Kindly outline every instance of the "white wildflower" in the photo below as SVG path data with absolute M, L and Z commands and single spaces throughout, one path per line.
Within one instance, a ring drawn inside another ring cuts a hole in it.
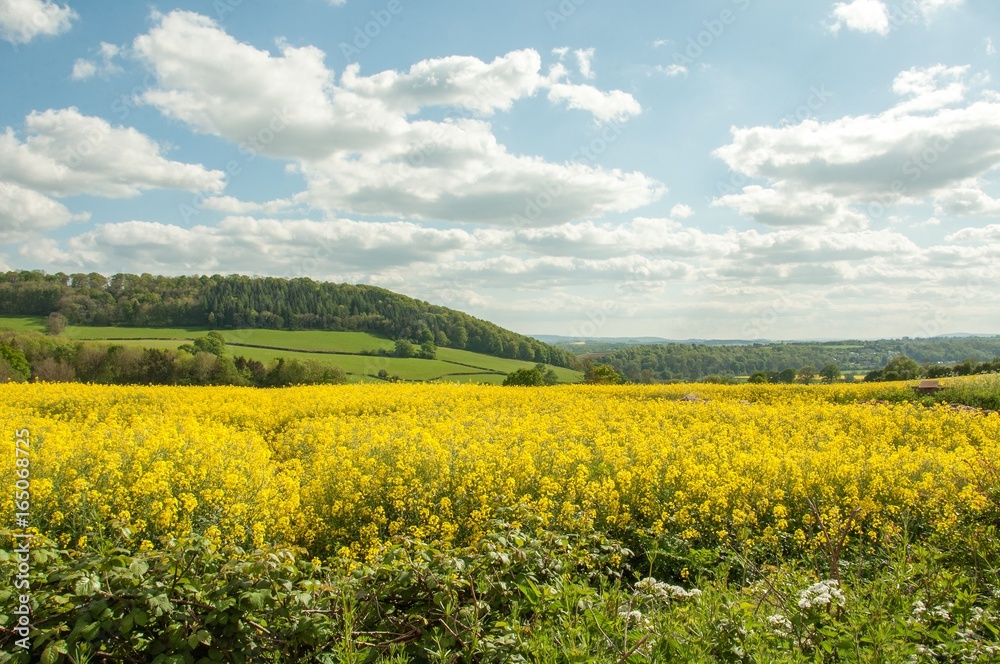
M 845 598 L 839 587 L 839 582 L 835 580 L 825 580 L 814 584 L 800 593 L 800 598 L 798 604 L 799 608 L 806 609 L 833 604 L 838 604 L 844 602 Z
M 785 616 L 781 614 L 775 614 L 768 617 L 768 621 L 772 632 L 778 636 L 787 637 L 792 634 L 793 626 L 789 619 Z
M 645 617 L 641 611 L 637 610 L 631 610 L 623 609 L 619 611 L 619 616 L 624 620 L 627 625 L 643 625 L 648 626 L 650 623 L 649 619 Z
M 928 611 L 928 615 L 939 619 L 944 622 L 950 621 L 951 618 L 949 610 L 944 606 L 939 605 L 934 607 Z
M 636 583 L 635 588 L 637 597 L 641 596 L 646 599 L 666 601 L 674 599 L 686 599 L 698 597 L 703 593 L 697 589 L 686 590 L 681 587 L 665 583 L 652 578 L 646 578 Z

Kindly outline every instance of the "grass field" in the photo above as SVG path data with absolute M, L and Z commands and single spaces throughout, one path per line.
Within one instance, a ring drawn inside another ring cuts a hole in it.
M 5 329 L 9 329 L 18 332 L 46 332 L 46 326 L 45 319 L 38 317 L 6 317 L 0 317 L 0 328 Z
M 360 332 L 300 331 L 246 329 L 222 331 L 233 355 L 266 362 L 282 357 L 304 361 L 317 361 L 341 368 L 348 373 L 350 382 L 366 382 L 382 370 L 405 381 L 425 381 L 438 380 L 446 382 L 500 384 L 507 374 L 521 368 L 532 368 L 535 363 L 490 356 L 458 349 L 439 348 L 436 360 L 394 358 L 359 354 L 370 351 L 392 351 L 395 347 L 395 341 Z M 134 347 L 175 348 L 209 332 L 208 328 L 151 328 L 68 326 L 61 334 L 62 338 L 92 341 L 102 341 Z M 0 317 L 0 327 L 22 332 L 31 331 L 44 332 L 46 328 L 44 317 Z M 574 383 L 582 380 L 582 372 L 554 367 L 561 383 Z

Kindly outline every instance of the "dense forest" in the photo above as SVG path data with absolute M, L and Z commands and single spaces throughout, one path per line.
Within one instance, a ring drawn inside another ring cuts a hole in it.
M 433 343 L 441 347 L 458 348 L 496 356 L 574 368 L 579 365 L 573 354 L 449 308 L 437 306 L 377 287 L 319 282 L 306 278 L 291 279 L 229 275 L 165 277 L 149 275 L 117 274 L 109 278 L 99 274 L 46 274 L 36 271 L 6 272 L 0 282 L 0 315 L 46 316 L 52 313 L 62 314 L 70 324 L 109 326 L 301 329 L 366 332 L 390 338 Z
M 970 337 L 965 338 L 863 341 L 824 343 L 780 343 L 733 346 L 720 345 L 676 344 L 637 346 L 602 355 L 599 359 L 633 381 L 662 380 L 698 380 L 710 375 L 731 376 L 747 376 L 756 372 L 778 372 L 790 368 L 795 369 L 806 366 L 820 367 L 833 363 L 841 370 L 851 372 L 865 372 L 885 366 L 893 357 L 906 356 L 921 364 L 953 364 L 968 359 L 985 361 L 1000 355 L 1000 337 Z

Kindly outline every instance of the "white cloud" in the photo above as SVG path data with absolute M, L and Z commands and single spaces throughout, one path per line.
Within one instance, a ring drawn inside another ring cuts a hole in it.
M 776 227 L 791 226 L 829 225 L 845 228 L 865 228 L 868 220 L 863 214 L 850 210 L 843 199 L 827 193 L 802 191 L 787 187 L 781 181 L 770 188 L 753 185 L 745 186 L 741 193 L 725 195 L 713 201 L 711 205 L 732 207 L 741 215 L 753 217 L 762 224 Z
M 25 139 L 21 141 L 10 126 L 0 136 L 0 178 L 57 197 L 84 194 L 113 198 L 132 197 L 147 189 L 167 188 L 218 193 L 225 187 L 224 173 L 198 165 L 171 161 L 162 156 L 160 145 L 134 128 L 114 127 L 101 118 L 82 115 L 76 108 L 72 108 L 31 113 L 25 120 Z
M 74 215 L 62 204 L 42 194 L 14 183 L 0 181 L 0 244 L 17 242 L 33 236 L 39 236 L 46 232 L 65 225 L 73 221 L 84 221 L 90 218 L 88 214 Z
M 591 79 L 595 78 L 595 74 L 592 69 L 592 63 L 595 53 L 595 48 L 590 48 L 586 49 L 578 49 L 573 52 L 577 60 L 579 70 L 582 76 L 587 79 Z
M 1000 199 L 993 198 L 981 190 L 979 183 L 974 181 L 950 189 L 937 196 L 935 200 L 935 214 L 943 216 L 947 215 L 958 216 L 1000 216 Z
M 500 229 L 428 228 L 412 222 L 367 222 L 337 219 L 327 221 L 260 219 L 234 215 L 213 226 L 182 227 L 137 221 L 102 225 L 63 242 L 33 241 L 22 246 L 20 259 L 46 269 L 153 271 L 172 273 L 239 272 L 378 284 L 433 302 L 459 307 L 485 318 L 539 333 L 542 321 L 561 321 L 562 329 L 603 317 L 610 322 L 629 315 L 628 326 L 651 324 L 668 316 L 686 326 L 710 318 L 709 330 L 730 330 L 731 336 L 780 336 L 778 330 L 796 329 L 798 335 L 847 336 L 861 324 L 878 334 L 920 333 L 913 319 L 921 312 L 949 311 L 952 322 L 994 320 L 1000 296 L 989 288 L 1000 260 L 1000 225 L 958 231 L 938 245 L 923 249 L 899 230 L 842 231 L 823 227 L 710 232 L 670 219 L 637 218 L 623 224 L 583 221 L 542 228 Z M 958 290 L 978 283 L 981 293 L 958 295 Z M 767 333 L 777 312 L 781 325 Z
M 843 27 L 861 32 L 874 33 L 885 37 L 893 29 L 905 23 L 916 21 L 922 17 L 926 23 L 930 23 L 940 9 L 958 7 L 964 4 L 964 0 L 911 0 L 899 3 L 880 0 L 852 0 L 848 2 L 839 2 L 834 5 L 831 15 L 834 21 L 828 28 L 835 34 Z
M 752 185 L 717 200 L 714 204 L 729 205 L 770 225 L 817 223 L 855 227 L 861 226 L 860 205 L 871 214 L 882 214 L 886 207 L 903 202 L 916 202 L 925 197 L 947 197 L 947 191 L 961 189 L 965 182 L 1000 167 L 1000 102 L 988 99 L 968 103 L 967 68 L 938 66 L 901 72 L 892 88 L 904 98 L 895 106 L 878 115 L 849 116 L 826 123 L 810 119 L 793 126 L 732 128 L 733 142 L 713 152 L 733 170 L 769 181 L 768 186 Z
M 888 34 L 890 29 L 890 17 L 888 7 L 880 0 L 853 0 L 849 2 L 840 2 L 834 5 L 832 15 L 835 21 L 830 30 L 836 34 L 843 27 L 853 30 L 884 35 Z
M 688 68 L 685 66 L 677 64 L 671 64 L 667 66 L 659 65 L 654 66 L 654 70 L 669 77 L 684 76 L 688 75 Z
M 352 64 L 345 70 L 340 83 L 343 88 L 366 98 L 377 99 L 393 112 L 408 115 L 428 106 L 455 106 L 486 115 L 498 110 L 509 110 L 516 100 L 532 95 L 547 82 L 539 73 L 542 61 L 536 50 L 513 51 L 487 64 L 475 57 L 455 56 L 423 61 L 413 65 L 407 73 L 387 71 L 368 77 L 359 76 L 360 65 Z
M 472 244 L 476 239 L 464 230 L 434 230 L 409 222 L 372 223 L 347 220 L 320 221 L 259 219 L 234 216 L 225 219 L 216 226 L 179 227 L 174 225 L 139 221 L 103 224 L 66 242 L 65 249 L 49 246 L 25 249 L 29 256 L 39 259 L 54 249 L 61 260 L 83 269 L 102 269 L 106 266 L 120 266 L 128 271 L 157 269 L 170 273 L 216 271 L 333 278 L 348 274 L 367 277 L 384 270 L 404 269 L 414 264 L 448 259 L 453 253 Z M 289 269 L 301 270 L 300 274 L 289 275 Z
M 415 218 L 509 224 L 514 216 L 523 214 L 530 201 L 541 198 L 543 211 L 533 223 L 558 223 L 574 216 L 591 217 L 606 212 L 632 209 L 656 200 L 664 188 L 641 174 L 610 171 L 591 164 L 553 164 L 534 157 L 514 155 L 498 142 L 489 123 L 468 115 L 486 116 L 509 109 L 514 102 L 548 88 L 550 101 L 589 111 L 599 120 L 624 119 L 642 111 L 630 94 L 562 83 L 566 71 L 559 64 L 543 77 L 541 58 L 535 50 L 513 51 L 488 63 L 472 57 L 455 56 L 417 62 L 407 72 L 387 71 L 363 77 L 357 64 L 346 68 L 338 83 L 319 49 L 279 44 L 279 56 L 237 41 L 207 17 L 179 11 L 160 17 L 157 26 L 134 41 L 134 50 L 156 75 L 157 85 L 140 96 L 142 101 L 204 133 L 222 136 L 235 143 L 247 143 L 264 155 L 292 159 L 310 186 L 302 201 L 324 209 Z M 457 108 L 461 111 L 442 121 L 411 119 L 411 115 L 431 105 Z M 556 202 L 544 203 L 551 188 L 563 188 Z
M 200 204 L 206 209 L 237 215 L 245 215 L 255 213 L 276 214 L 290 210 L 298 206 L 295 201 L 286 199 L 279 199 L 262 203 L 248 202 L 229 196 L 208 197 Z
M 41 35 L 54 36 L 68 31 L 71 27 L 72 21 L 79 18 L 78 14 L 67 5 L 60 6 L 48 0 L 0 0 L 0 38 L 15 44 L 24 44 Z
M 671 209 L 670 216 L 675 219 L 687 219 L 695 214 L 694 210 L 689 205 L 683 204 L 677 204 Z
M 641 113 L 641 106 L 632 95 L 619 90 L 604 92 L 592 86 L 561 83 L 556 83 L 551 86 L 548 93 L 548 100 L 557 103 L 564 102 L 569 108 L 587 111 L 591 113 L 598 119 L 605 122 L 626 120 Z
M 977 228 L 965 228 L 951 234 L 946 237 L 946 241 L 956 243 L 967 244 L 965 243 L 974 244 L 987 242 L 990 243 L 1000 243 L 1000 224 L 995 224 Z
M 122 68 L 113 61 L 121 54 L 121 49 L 116 45 L 105 42 L 101 42 L 99 49 L 100 62 L 81 58 L 75 61 L 71 76 L 72 80 L 79 81 L 87 80 L 97 75 L 106 78 L 122 72 Z
M 551 52 L 558 57 L 560 61 L 564 60 L 570 49 L 564 46 L 565 47 L 559 47 L 553 48 Z
M 920 0 L 920 10 L 927 16 L 931 16 L 939 10 L 946 8 L 954 8 L 963 5 L 965 0 Z
M 84 59 L 77 59 L 74 63 L 73 69 L 71 75 L 72 80 L 79 81 L 90 79 L 98 73 L 98 65 L 92 61 Z
M 964 100 L 969 88 L 967 80 L 969 66 L 947 67 L 943 65 L 936 65 L 925 68 L 916 67 L 900 73 L 893 82 L 892 88 L 894 93 L 901 97 L 913 97 L 909 100 L 898 104 L 893 110 L 898 116 L 917 111 L 931 111 L 959 103 Z
M 992 38 L 986 38 L 986 51 L 988 55 L 997 55 L 997 49 L 994 43 Z

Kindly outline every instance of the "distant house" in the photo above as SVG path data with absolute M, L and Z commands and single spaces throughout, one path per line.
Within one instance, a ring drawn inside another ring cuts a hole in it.
M 935 380 L 925 379 L 926 380 L 921 380 L 919 384 L 913 388 L 918 394 L 930 394 L 947 388 L 941 385 L 939 380 Z

